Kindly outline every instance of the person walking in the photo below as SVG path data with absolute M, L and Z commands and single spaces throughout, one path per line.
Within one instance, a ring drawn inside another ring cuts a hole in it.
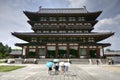
M 59 73 L 59 63 L 57 61 L 54 66 L 55 71 L 55 75 L 58 75 Z
M 64 64 L 65 68 L 65 72 L 68 72 L 69 70 L 70 64 L 67 60 Z
M 60 62 L 59 64 L 60 68 L 60 74 L 62 74 L 66 71 L 65 70 L 64 62 Z
M 52 75 L 51 74 L 52 68 L 53 67 L 53 63 L 54 62 L 50 61 L 46 63 L 46 65 L 48 68 L 48 74 Z
M 99 65 L 99 60 L 97 58 L 96 61 L 97 65 Z

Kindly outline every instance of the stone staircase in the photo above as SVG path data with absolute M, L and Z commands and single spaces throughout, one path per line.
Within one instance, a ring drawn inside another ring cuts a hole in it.
M 89 59 L 70 59 L 70 60 L 72 63 L 73 64 L 89 64 Z M 53 59 L 37 59 L 37 63 L 40 64 L 44 64 L 48 61 L 53 61 Z M 63 61 L 68 61 L 68 59 L 59 59 L 59 60 L 65 62 Z
M 97 60 L 98 60 L 99 64 L 106 64 L 106 59 L 93 59 L 89 59 L 90 64 L 97 64 Z
M 15 59 L 15 63 L 18 64 L 23 64 L 21 63 L 26 64 L 44 64 L 48 62 L 49 61 L 53 61 L 53 59 L 40 59 L 30 58 L 28 59 Z M 71 63 L 74 64 L 97 64 L 96 60 L 98 59 L 96 59 L 70 59 Z M 98 58 L 99 64 L 106 64 L 106 59 L 99 59 Z M 59 60 L 65 62 L 63 61 L 68 61 L 68 59 L 59 59 Z

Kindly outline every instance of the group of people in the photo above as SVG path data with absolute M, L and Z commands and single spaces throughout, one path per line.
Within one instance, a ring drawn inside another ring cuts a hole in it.
M 110 64 L 114 64 L 114 60 L 112 58 L 108 58 L 108 62 L 109 66 Z
M 51 74 L 51 72 L 55 71 L 54 72 L 55 75 L 62 74 L 63 74 L 69 71 L 69 66 L 70 68 L 71 61 L 67 60 L 69 61 L 64 61 L 56 62 L 52 62 L 54 63 L 53 66 L 49 67 L 48 68 L 48 73 Z

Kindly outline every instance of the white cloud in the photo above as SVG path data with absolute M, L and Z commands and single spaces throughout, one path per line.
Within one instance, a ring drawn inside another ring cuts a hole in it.
M 99 32 L 109 32 L 107 31 L 112 32 L 116 32 L 114 33 L 116 34 L 111 37 L 103 41 L 104 42 L 108 42 L 112 44 L 110 48 L 112 49 L 116 49 L 115 50 L 120 48 L 120 37 L 119 39 L 120 35 L 120 14 L 112 18 L 107 18 L 100 20 L 95 26 L 94 25 L 95 29 L 94 31 Z
M 106 18 L 99 21 L 94 27 L 95 27 L 95 31 L 100 31 L 103 30 L 101 31 L 106 30 L 104 31 L 108 30 L 111 30 L 113 32 L 118 32 L 120 29 L 119 25 L 120 27 L 120 14 L 112 18 Z
M 69 1 L 69 5 L 70 9 L 72 7 L 81 7 L 85 6 L 85 5 L 87 1 L 88 0 L 67 0 Z
M 120 22 L 120 15 L 117 16 L 115 15 L 118 14 L 119 12 L 119 6 L 116 5 L 116 3 L 120 0 L 98 0 L 100 1 L 92 0 L 0 0 L 0 38 L 0 42 L 4 42 L 2 43 L 7 44 L 13 47 L 15 43 L 22 42 L 24 42 L 17 38 L 14 38 L 11 34 L 11 32 L 16 32 L 20 31 L 25 32 L 31 31 L 31 26 L 27 23 L 27 19 L 28 20 L 26 16 L 21 12 L 25 10 L 32 11 L 37 11 L 39 6 L 47 7 L 47 8 L 51 7 L 55 8 L 56 7 L 64 8 L 65 7 L 75 7 L 73 8 L 83 7 L 84 5 L 87 6 L 88 11 L 104 10 L 102 14 L 104 14 L 105 15 L 100 15 L 103 17 L 111 17 L 112 15 L 113 18 L 108 18 L 100 20 L 95 26 L 95 30 L 93 31 L 110 31 L 115 32 L 115 35 L 106 40 L 109 41 L 111 43 L 112 41 L 112 47 L 116 48 L 120 47 L 119 41 L 120 41 L 119 37 L 120 31 L 119 33 L 120 27 L 119 28 Z M 114 16 L 116 16 L 117 17 L 113 17 Z M 114 14 L 115 12 L 116 14 Z

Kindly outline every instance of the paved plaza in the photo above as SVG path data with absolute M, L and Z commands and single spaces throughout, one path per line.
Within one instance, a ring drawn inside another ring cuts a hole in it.
M 1 65 L 21 65 L 19 66 L 23 65 L 27 67 L 20 69 L 9 72 L 0 72 L 0 80 L 120 80 L 120 72 L 119 70 L 117 71 L 110 69 L 108 69 L 106 68 L 111 66 L 105 65 L 86 65 L 72 64 L 70 67 L 70 68 L 69 72 L 68 72 L 64 74 L 55 75 L 53 74 L 54 75 L 49 75 L 47 71 L 48 70 L 45 65 L 46 64 L 0 64 Z M 118 68 L 120 67 L 119 65 L 115 65 L 112 67 L 116 67 Z

